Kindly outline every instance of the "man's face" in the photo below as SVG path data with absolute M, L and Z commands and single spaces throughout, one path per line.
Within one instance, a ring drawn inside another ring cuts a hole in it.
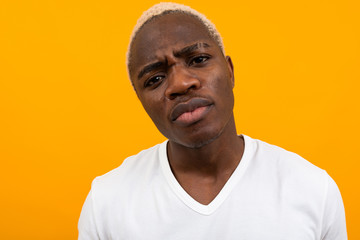
M 209 35 L 208 31 L 196 18 L 183 14 L 177 13 L 162 16 L 154 19 L 143 27 L 137 35 L 132 46 L 131 74 L 131 78 L 138 96 L 143 106 L 161 133 L 170 140 L 186 147 L 197 148 L 212 141 L 220 135 L 233 119 L 233 111 L 234 99 L 232 90 L 234 85 L 232 64 L 230 58 L 225 58 L 217 44 Z

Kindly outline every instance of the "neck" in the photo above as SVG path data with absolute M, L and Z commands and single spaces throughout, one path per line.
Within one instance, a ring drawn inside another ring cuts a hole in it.
M 234 118 L 232 117 L 227 126 L 225 127 L 223 132 L 214 140 L 210 143 L 200 148 L 189 148 L 169 140 L 168 149 L 168 154 L 169 162 L 175 176 L 184 173 L 200 175 L 211 177 L 216 177 L 222 174 L 231 174 L 235 169 L 239 163 L 244 150 L 244 142 L 243 138 L 237 135 L 236 131 Z

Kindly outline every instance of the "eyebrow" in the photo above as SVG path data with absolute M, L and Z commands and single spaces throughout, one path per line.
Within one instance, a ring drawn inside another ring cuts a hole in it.
M 209 44 L 205 43 L 196 43 L 194 44 L 193 44 L 189 46 L 185 47 L 179 51 L 174 51 L 173 53 L 175 57 L 180 57 L 186 55 L 199 49 L 203 47 L 205 48 L 209 48 L 210 46 Z
M 151 64 L 150 64 L 146 66 L 140 71 L 138 75 L 138 79 L 139 79 L 144 75 L 147 73 L 148 73 L 160 67 L 165 63 L 161 62 L 156 62 Z
M 208 48 L 210 47 L 210 45 L 206 43 L 196 43 L 189 46 L 187 46 L 182 49 L 178 51 L 174 51 L 173 53 L 175 57 L 179 58 L 180 57 L 188 54 L 197 50 L 201 48 L 201 47 Z M 164 65 L 164 63 L 162 62 L 156 62 L 145 66 L 139 73 L 138 76 L 138 80 L 146 74 Z

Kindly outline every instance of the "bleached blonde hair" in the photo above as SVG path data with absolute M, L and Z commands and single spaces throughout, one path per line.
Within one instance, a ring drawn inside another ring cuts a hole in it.
M 190 15 L 196 18 L 205 26 L 208 31 L 209 35 L 213 38 L 225 56 L 224 46 L 221 35 L 217 30 L 215 26 L 211 21 L 206 18 L 206 16 L 193 9 L 188 6 L 176 3 L 170 2 L 162 2 L 153 6 L 144 12 L 138 20 L 132 32 L 130 39 L 126 56 L 126 61 L 129 78 L 130 78 L 131 49 L 135 38 L 137 34 L 145 24 L 149 22 L 153 19 L 160 16 L 173 13 L 181 13 Z

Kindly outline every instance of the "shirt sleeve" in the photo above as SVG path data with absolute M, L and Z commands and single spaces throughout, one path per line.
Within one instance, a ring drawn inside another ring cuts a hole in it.
M 326 195 L 323 215 L 322 226 L 321 240 L 347 240 L 347 232 L 346 227 L 345 212 L 343 203 L 341 195 L 337 185 L 333 179 L 327 174 L 327 191 Z
M 94 213 L 93 200 L 92 195 L 92 191 L 91 189 L 86 199 L 81 212 L 78 224 L 78 232 L 79 230 L 78 240 L 100 240 L 100 239 L 96 226 L 95 218 Z

